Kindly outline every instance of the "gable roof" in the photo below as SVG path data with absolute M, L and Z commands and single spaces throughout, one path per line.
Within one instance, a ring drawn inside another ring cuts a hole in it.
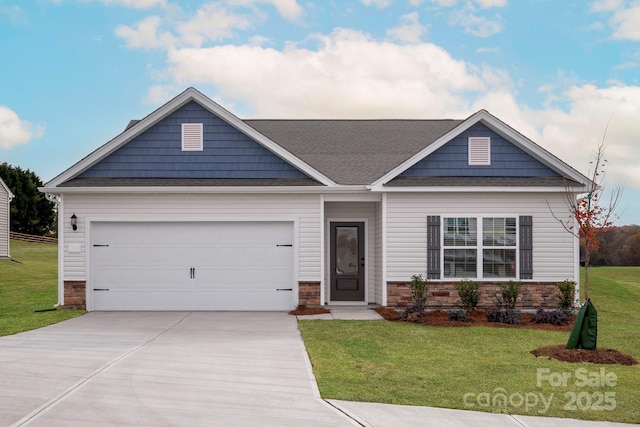
M 307 164 L 270 139 L 253 128 L 200 92 L 193 88 L 189 88 L 138 122 L 130 121 L 125 130 L 120 134 L 45 184 L 45 188 L 57 187 L 76 177 L 139 135 L 143 133 L 168 115 L 190 102 L 196 102 L 273 153 L 315 180 L 327 186 L 336 186 L 337 184 L 317 170 Z
M 275 141 L 289 151 L 336 182 L 343 185 L 357 185 L 370 184 L 460 124 L 463 120 L 244 120 L 253 128 Z
M 0 188 L 4 188 L 4 189 L 6 192 L 7 193 L 9 202 L 11 202 L 12 199 L 15 198 L 15 195 L 11 192 L 9 188 L 4 181 L 0 177 Z
M 81 174 L 189 102 L 197 103 L 305 174 L 313 180 L 328 187 L 351 186 L 369 186 L 380 191 L 384 187 L 420 187 L 443 186 L 446 181 L 430 179 L 398 179 L 402 173 L 477 123 L 481 123 L 560 175 L 560 180 L 514 180 L 529 186 L 562 186 L 562 181 L 573 186 L 583 186 L 590 180 L 485 110 L 481 110 L 464 120 L 242 120 L 193 88 L 189 88 L 141 120 L 131 120 L 123 132 L 47 183 L 44 188 L 60 187 L 123 186 L 171 186 L 181 184 L 188 186 L 234 186 L 309 185 L 297 181 L 265 182 L 259 183 L 255 180 L 235 181 L 214 180 L 193 182 L 188 180 L 146 180 L 124 179 L 119 181 L 79 179 Z M 448 180 L 450 186 L 462 185 L 470 180 Z M 493 179 L 487 185 L 502 187 L 501 181 Z M 476 187 L 482 181 L 474 180 Z
M 438 139 L 415 154 L 375 181 L 371 186 L 380 187 L 390 182 L 411 167 L 477 123 L 481 123 L 502 136 L 528 154 L 556 172 L 571 185 L 577 184 L 582 187 L 590 182 L 588 178 L 564 162 L 485 110 L 479 110 L 450 131 L 442 135 Z

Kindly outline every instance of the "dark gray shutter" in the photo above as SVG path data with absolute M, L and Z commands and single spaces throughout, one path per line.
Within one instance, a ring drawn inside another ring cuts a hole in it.
M 532 263 L 533 259 L 532 228 L 533 221 L 532 220 L 532 216 L 519 216 L 519 243 L 520 275 L 520 279 L 533 279 L 533 267 Z
M 440 262 L 440 216 L 427 216 L 427 279 L 441 279 Z

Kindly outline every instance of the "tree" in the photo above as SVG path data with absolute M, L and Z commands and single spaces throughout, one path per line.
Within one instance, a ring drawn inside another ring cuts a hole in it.
M 38 191 L 38 187 L 44 186 L 42 182 L 34 172 L 9 165 L 7 162 L 0 164 L 0 176 L 10 189 L 12 193 L 16 196 L 11 203 L 11 231 L 28 234 L 37 235 L 50 235 L 55 234 L 55 215 L 53 206 L 46 198 L 44 194 Z
M 576 199 L 574 190 L 567 185 L 565 193 L 566 201 L 571 217 L 567 220 L 560 219 L 552 212 L 554 216 L 563 226 L 566 231 L 581 239 L 584 249 L 584 269 L 583 288 L 585 300 L 589 298 L 589 269 L 591 253 L 597 250 L 599 246 L 599 236 L 606 228 L 611 226 L 616 216 L 615 212 L 622 193 L 621 187 L 616 187 L 612 190 L 606 203 L 603 201 L 604 179 L 606 172 L 607 161 L 604 157 L 606 148 L 604 139 L 599 143 L 595 152 L 595 160 L 590 162 L 591 166 L 588 175 L 590 181 L 586 192 L 584 196 Z

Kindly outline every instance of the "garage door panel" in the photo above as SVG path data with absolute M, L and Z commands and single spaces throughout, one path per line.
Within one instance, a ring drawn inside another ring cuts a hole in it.
M 285 222 L 251 223 L 96 223 L 92 224 L 91 281 L 92 297 L 93 310 L 290 310 L 293 305 L 294 262 L 293 247 L 293 224 Z

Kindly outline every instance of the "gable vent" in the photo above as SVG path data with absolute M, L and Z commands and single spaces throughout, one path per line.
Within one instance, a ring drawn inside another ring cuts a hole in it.
M 468 165 L 491 165 L 490 146 L 491 146 L 489 137 L 469 137 L 468 140 Z
M 182 123 L 182 151 L 203 151 L 203 123 Z

